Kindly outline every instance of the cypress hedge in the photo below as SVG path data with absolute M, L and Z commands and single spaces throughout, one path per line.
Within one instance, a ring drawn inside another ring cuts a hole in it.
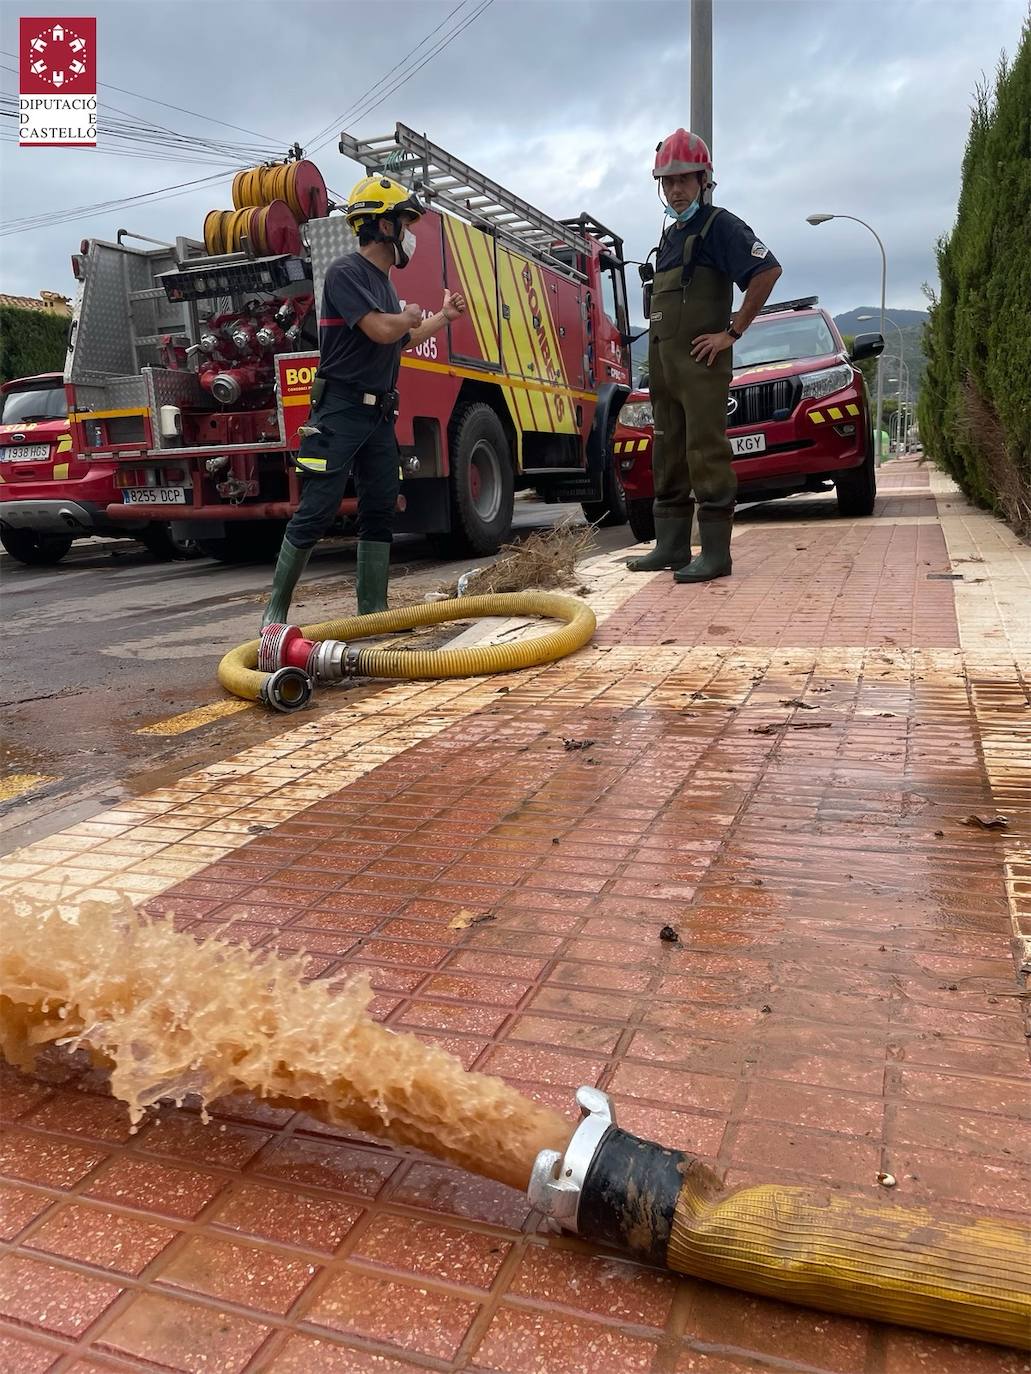
M 47 312 L 4 305 L 0 305 L 0 382 L 47 372 L 62 371 L 64 367 L 70 321 L 69 317 Z
M 1031 537 L 1031 17 L 1025 19 L 1019 48 L 1012 63 L 1002 56 L 992 88 L 983 83 L 976 88 L 970 131 L 962 166 L 962 183 L 955 226 L 936 245 L 941 294 L 933 294 L 924 343 L 928 363 L 917 412 L 923 446 L 973 501 L 998 513 L 1025 537 Z

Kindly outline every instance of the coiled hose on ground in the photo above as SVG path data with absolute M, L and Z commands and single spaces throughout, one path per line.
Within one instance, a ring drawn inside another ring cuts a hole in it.
M 487 617 L 540 616 L 565 621 L 561 627 L 526 640 L 460 649 L 427 650 L 360 648 L 349 653 L 345 675 L 370 678 L 407 679 L 439 679 L 486 675 L 541 665 L 567 656 L 589 642 L 596 628 L 596 616 L 586 604 L 574 597 L 552 592 L 530 591 L 458 598 L 326 622 L 302 628 L 303 639 L 317 643 L 332 640 L 346 643 L 434 624 Z M 301 669 L 280 668 L 277 673 L 258 670 L 260 640 L 256 639 L 231 650 L 218 665 L 218 681 L 227 691 L 239 697 L 291 711 L 306 703 L 311 693 L 310 680 L 305 688 Z M 296 674 L 284 682 L 280 674 Z

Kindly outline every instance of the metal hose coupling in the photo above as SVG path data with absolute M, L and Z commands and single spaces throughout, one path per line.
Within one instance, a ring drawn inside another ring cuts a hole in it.
M 280 669 L 293 668 L 302 670 L 318 685 L 335 684 L 354 674 L 355 653 L 349 650 L 346 641 L 330 639 L 316 641 L 305 637 L 299 627 L 272 623 L 262 630 L 257 657 L 258 671 L 273 673 Z
M 609 1244 L 656 1264 L 665 1264 L 674 1208 L 684 1180 L 680 1171 L 686 1156 L 625 1132 L 616 1126 L 614 1105 L 607 1092 L 584 1085 L 575 1094 L 583 1117 L 562 1155 L 553 1149 L 540 1151 L 533 1166 L 527 1195 L 534 1208 L 552 1223 L 598 1243 Z
M 617 1127 L 611 1099 L 600 1089 L 582 1086 L 575 1093 L 583 1118 L 562 1154 L 550 1148 L 537 1154 L 527 1191 L 532 1206 L 553 1224 L 672 1271 L 804 1306 L 1024 1349 L 1031 1348 L 1031 1229 L 1017 1221 L 948 1215 L 931 1208 L 868 1195 L 851 1196 L 825 1186 L 782 1183 L 729 1185 L 697 1158 L 633 1136 Z

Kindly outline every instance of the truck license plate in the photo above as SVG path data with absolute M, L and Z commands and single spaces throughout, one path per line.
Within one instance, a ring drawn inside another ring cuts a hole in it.
M 734 456 L 750 455 L 764 452 L 766 448 L 766 436 L 762 434 L 749 434 L 734 437 L 730 439 Z
M 38 461 L 48 459 L 50 452 L 49 444 L 10 446 L 0 449 L 0 461 Z
M 127 504 L 186 504 L 186 490 L 183 486 L 176 487 L 161 487 L 129 488 L 123 489 L 123 502 Z

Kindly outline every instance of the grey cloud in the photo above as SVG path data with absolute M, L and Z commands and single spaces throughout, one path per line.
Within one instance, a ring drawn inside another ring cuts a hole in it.
M 921 282 L 935 279 L 934 240 L 952 224 L 973 85 L 1019 37 L 1025 0 L 863 0 L 716 0 L 714 109 L 717 200 L 750 222 L 786 267 L 777 294 L 819 294 L 834 311 L 878 300 L 880 273 L 876 244 L 858 225 L 832 223 L 813 229 L 803 219 L 813 209 L 853 214 L 871 222 L 887 242 L 890 305 L 922 308 Z M 382 133 L 400 118 L 555 215 L 589 210 L 624 235 L 629 257 L 642 259 L 655 242 L 662 218 L 648 167 L 657 140 L 690 120 L 688 7 L 684 0 L 497 0 L 493 7 L 351 132 Z M 218 11 L 221 37 L 212 50 L 211 7 L 190 1 L 175 5 L 97 3 L 103 79 L 268 134 L 285 146 L 326 126 L 454 7 L 456 0 L 382 4 L 224 3 Z M 3 143 L 4 217 L 37 214 L 188 180 L 209 170 L 188 164 L 132 161 L 75 150 L 20 150 Z M 4 239 L 3 290 L 33 295 L 42 287 L 71 290 L 67 258 L 83 235 L 111 235 L 123 225 L 157 237 L 199 232 L 206 209 L 229 204 L 229 175 L 219 187 Z M 243 134 L 113 92 L 100 97 L 181 132 L 245 141 Z M 360 170 L 338 156 L 334 136 L 316 156 L 331 187 L 344 194 Z M 3 48 L 15 52 L 17 27 L 5 22 Z

